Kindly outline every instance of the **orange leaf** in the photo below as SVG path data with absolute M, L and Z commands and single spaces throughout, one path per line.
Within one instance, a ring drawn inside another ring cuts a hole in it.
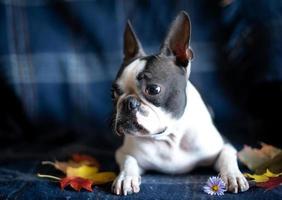
M 80 154 L 73 154 L 72 156 L 72 160 L 75 162 L 80 163 L 84 163 L 86 165 L 94 166 L 98 168 L 100 167 L 100 164 L 95 158 L 88 155 Z
M 75 154 L 72 155 L 72 159 L 66 162 L 61 162 L 57 161 L 53 162 L 47 161 L 43 161 L 42 164 L 48 164 L 52 165 L 57 169 L 65 173 L 66 177 L 61 179 L 59 178 L 48 175 L 40 175 L 40 177 L 45 177 L 50 178 L 59 179 L 61 188 L 63 189 L 67 186 L 71 186 L 74 190 L 79 191 L 83 188 L 89 191 L 92 191 L 92 185 L 104 184 L 110 182 L 114 180 L 116 176 L 114 172 L 102 172 L 98 173 L 99 169 L 99 162 L 94 158 L 87 155 Z
M 93 181 L 86 179 L 85 179 L 78 177 L 65 177 L 60 180 L 60 185 L 62 190 L 63 189 L 67 186 L 70 185 L 74 190 L 79 191 L 80 191 L 82 187 L 83 188 L 87 190 L 92 192 L 93 191 L 92 187 Z
M 57 169 L 61 171 L 66 174 L 69 167 L 74 168 L 78 168 L 82 166 L 92 166 L 98 169 L 99 169 L 100 165 L 98 161 L 94 158 L 90 156 L 86 155 L 78 154 L 73 154 L 72 157 L 72 159 L 66 162 L 57 161 L 53 162 L 49 161 L 43 161 L 42 164 L 48 164 L 52 165 Z

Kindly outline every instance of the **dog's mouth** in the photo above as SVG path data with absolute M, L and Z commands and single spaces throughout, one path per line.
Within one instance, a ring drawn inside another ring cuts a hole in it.
M 117 123 L 116 128 L 116 133 L 119 135 L 126 135 L 124 134 L 131 135 L 145 135 L 149 134 L 149 131 L 137 122 L 133 120 L 134 121 L 119 122 Z
M 160 131 L 156 133 L 150 135 L 154 136 L 157 136 L 161 135 L 166 132 L 167 128 L 168 127 L 165 127 Z
M 158 131 L 155 133 L 151 133 L 145 128 L 141 125 L 135 121 L 130 122 L 130 126 L 129 123 L 129 122 L 122 123 L 118 123 L 116 127 L 116 132 L 119 136 L 124 135 L 128 135 L 140 137 L 155 137 L 163 135 L 166 132 L 167 128 L 168 127 L 165 127 L 159 131 Z

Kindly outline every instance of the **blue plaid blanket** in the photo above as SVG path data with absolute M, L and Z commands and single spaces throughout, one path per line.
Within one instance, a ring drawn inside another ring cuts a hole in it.
M 213 1 L 199 0 L 153 0 L 0 0 L 0 151 L 0 199 L 76 199 L 80 198 L 97 199 L 107 199 L 118 198 L 109 194 L 107 188 L 95 188 L 95 193 L 74 193 L 70 191 L 61 192 L 54 184 L 40 180 L 34 176 L 38 168 L 39 160 L 68 155 L 72 152 L 89 151 L 108 162 L 107 166 L 116 170 L 113 158 L 113 151 L 122 141 L 111 133 L 110 122 L 112 108 L 110 93 L 111 83 L 122 61 L 122 39 L 126 20 L 130 19 L 147 53 L 157 52 L 171 21 L 180 10 L 186 10 L 190 15 L 192 22 L 192 46 L 195 56 L 192 65 L 191 79 L 213 112 L 215 122 L 220 130 L 240 147 L 244 143 L 254 143 L 258 140 L 281 145 L 277 131 L 279 120 L 273 117 L 276 113 L 281 114 L 282 88 L 281 84 L 282 80 L 282 1 L 266 0 L 217 0 Z M 196 175 L 192 177 L 184 178 L 159 175 L 149 176 L 145 180 L 140 196 L 134 195 L 135 199 L 181 199 L 185 198 L 208 199 L 200 190 L 200 186 L 205 178 Z M 247 199 L 281 199 L 281 188 L 265 193 L 261 190 L 238 195 L 225 195 L 226 199 L 242 198 Z M 265 103 L 270 106 L 264 108 Z

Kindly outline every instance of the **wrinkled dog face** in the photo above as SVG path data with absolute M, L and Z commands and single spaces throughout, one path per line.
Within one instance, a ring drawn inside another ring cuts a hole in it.
M 139 135 L 158 134 L 163 133 L 174 119 L 180 117 L 183 113 L 186 103 L 186 96 L 185 92 L 186 82 L 186 75 L 185 71 L 178 67 L 173 65 L 173 63 L 166 58 L 163 58 L 159 56 L 150 56 L 148 57 L 138 58 L 123 68 L 123 69 L 116 81 L 114 87 L 114 94 L 116 105 L 116 129 L 118 133 L 129 133 L 135 135 Z
M 115 82 L 113 84 L 113 100 L 115 107 L 115 121 L 114 128 L 117 134 L 128 134 L 136 136 L 155 136 L 163 133 L 178 119 L 182 116 L 186 105 L 186 101 L 187 67 L 192 56 L 192 52 L 189 48 L 190 26 L 190 22 L 188 16 L 179 16 L 173 23 L 159 54 L 147 56 L 144 52 L 139 41 L 128 22 L 125 32 L 124 39 L 124 59 L 123 64 L 117 75 Z

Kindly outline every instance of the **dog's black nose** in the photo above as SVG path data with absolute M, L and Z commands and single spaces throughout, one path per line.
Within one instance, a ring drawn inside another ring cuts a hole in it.
M 132 96 L 130 96 L 129 98 L 128 96 L 127 102 L 128 110 L 133 111 L 131 110 L 135 110 L 139 108 L 141 104 L 139 100 L 136 98 Z

